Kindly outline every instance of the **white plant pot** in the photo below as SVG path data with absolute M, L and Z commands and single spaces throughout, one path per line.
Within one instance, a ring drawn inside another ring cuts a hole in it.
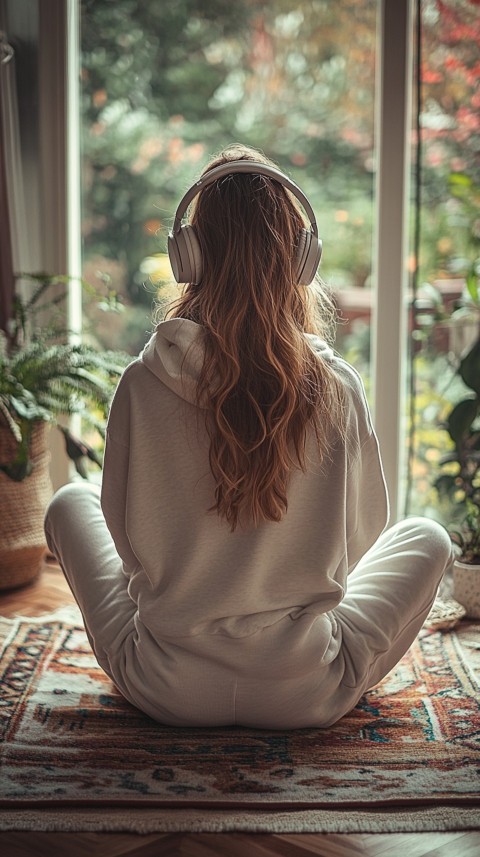
M 468 618 L 480 618 L 480 565 L 470 564 L 464 563 L 457 560 L 454 562 L 453 575 L 454 584 L 453 591 L 454 598 L 466 608 Z

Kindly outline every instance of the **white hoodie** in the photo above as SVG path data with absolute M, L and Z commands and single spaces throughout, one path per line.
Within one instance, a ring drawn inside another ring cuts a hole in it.
M 292 470 L 288 490 L 288 511 L 280 522 L 266 522 L 231 532 L 229 525 L 209 508 L 214 504 L 214 485 L 208 462 L 209 443 L 202 411 L 195 404 L 196 383 L 203 358 L 203 328 L 187 319 L 172 319 L 159 324 L 140 356 L 124 372 L 115 394 L 109 418 L 102 490 L 102 510 L 129 580 L 129 594 L 138 607 L 138 626 L 147 630 L 150 648 L 170 641 L 196 655 L 217 658 L 220 634 L 222 664 L 246 662 L 246 648 L 240 642 L 276 625 L 275 649 L 301 649 L 303 636 L 293 643 L 292 625 L 312 628 L 317 618 L 335 608 L 344 596 L 348 573 L 387 526 L 388 501 L 376 437 L 373 430 L 362 383 L 356 371 L 317 337 L 307 335 L 320 360 L 328 361 L 345 387 L 347 439 L 321 467 L 316 463 L 314 438 L 308 447 L 308 471 Z M 328 648 L 328 641 L 310 657 L 322 655 Z M 256 667 L 262 656 L 256 651 Z M 291 668 L 285 659 L 282 670 Z

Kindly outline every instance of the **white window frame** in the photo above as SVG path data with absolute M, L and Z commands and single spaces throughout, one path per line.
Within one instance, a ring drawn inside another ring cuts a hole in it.
M 408 223 L 410 191 L 411 111 L 414 0 L 381 0 L 379 10 L 376 125 L 376 154 L 377 162 L 375 204 L 376 210 L 376 226 L 373 259 L 372 366 L 373 390 L 373 418 L 380 445 L 390 497 L 392 523 L 400 518 L 404 492 L 402 477 L 404 472 L 406 437 L 406 397 L 408 282 L 407 264 L 409 231 Z
M 67 275 L 71 278 L 68 287 L 68 302 L 65 322 L 72 340 L 80 340 L 82 325 L 81 268 L 81 249 L 79 71 L 80 54 L 79 45 L 79 0 L 37 0 L 39 30 L 38 34 L 39 102 L 39 154 L 38 173 L 41 192 L 41 212 L 37 225 L 41 236 L 39 256 L 35 269 Z M 50 468 L 53 487 L 57 488 L 71 480 L 73 466 L 65 454 L 63 437 L 57 432 L 52 432 L 50 437 L 51 463 Z M 70 421 L 73 431 L 79 431 L 79 417 L 71 417 Z

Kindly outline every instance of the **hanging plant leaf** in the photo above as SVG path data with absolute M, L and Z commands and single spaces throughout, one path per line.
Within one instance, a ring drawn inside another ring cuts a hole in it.
M 4 472 L 12 481 L 19 482 L 23 481 L 28 476 L 32 473 L 33 467 L 31 460 L 14 462 L 10 465 L 4 465 L 0 466 L 0 471 Z
M 475 398 L 469 398 L 461 401 L 454 407 L 447 420 L 447 429 L 458 450 L 461 447 L 463 440 L 478 412 L 478 400 Z
M 21 399 L 12 395 L 10 397 L 10 402 L 12 407 L 21 419 L 24 419 L 30 421 L 40 420 L 47 421 L 51 419 L 51 417 L 48 411 L 36 402 L 34 397 L 29 394 L 22 397 Z
M 480 396 L 480 337 L 475 344 L 465 357 L 461 361 L 459 369 L 459 373 L 466 385 Z M 473 419 L 475 415 L 471 418 Z
M 87 458 L 96 463 L 101 469 L 102 465 L 102 460 L 96 451 L 82 440 L 76 437 L 65 427 L 59 426 L 64 436 L 67 455 L 74 463 L 76 470 L 84 479 L 88 479 L 88 473 L 85 464 L 85 459 Z
M 435 487 L 438 492 L 439 496 L 449 498 L 457 488 L 456 482 L 456 478 L 452 475 L 443 474 L 436 479 L 434 483 Z
M 19 426 L 13 418 L 7 406 L 6 401 L 6 397 L 2 398 L 0 395 L 0 410 L 4 420 L 12 435 L 17 442 L 20 443 L 22 439 L 22 434 Z

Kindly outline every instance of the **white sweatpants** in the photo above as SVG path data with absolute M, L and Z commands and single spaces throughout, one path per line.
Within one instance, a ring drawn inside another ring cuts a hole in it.
M 349 575 L 346 595 L 338 608 L 319 618 L 331 634 L 333 658 L 319 663 L 318 670 L 305 673 L 300 662 L 298 674 L 269 682 L 242 669 L 246 663 L 255 663 L 255 658 L 275 660 L 275 638 L 265 631 L 247 639 L 241 652 L 235 651 L 238 641 L 226 642 L 224 662 L 218 661 L 218 640 L 213 639 L 210 658 L 209 641 L 199 641 L 200 650 L 193 652 L 163 641 L 155 641 L 142 625 L 127 589 L 128 581 L 101 512 L 99 490 L 89 483 L 74 483 L 58 490 L 48 509 L 45 524 L 48 545 L 60 563 L 83 616 L 88 637 L 99 664 L 129 701 L 162 723 L 180 726 L 238 725 L 278 729 L 329 726 L 353 708 L 364 692 L 382 679 L 393 668 L 414 641 L 431 608 L 441 578 L 453 560 L 451 542 L 444 528 L 429 519 L 414 517 L 395 524 L 382 535 Z

